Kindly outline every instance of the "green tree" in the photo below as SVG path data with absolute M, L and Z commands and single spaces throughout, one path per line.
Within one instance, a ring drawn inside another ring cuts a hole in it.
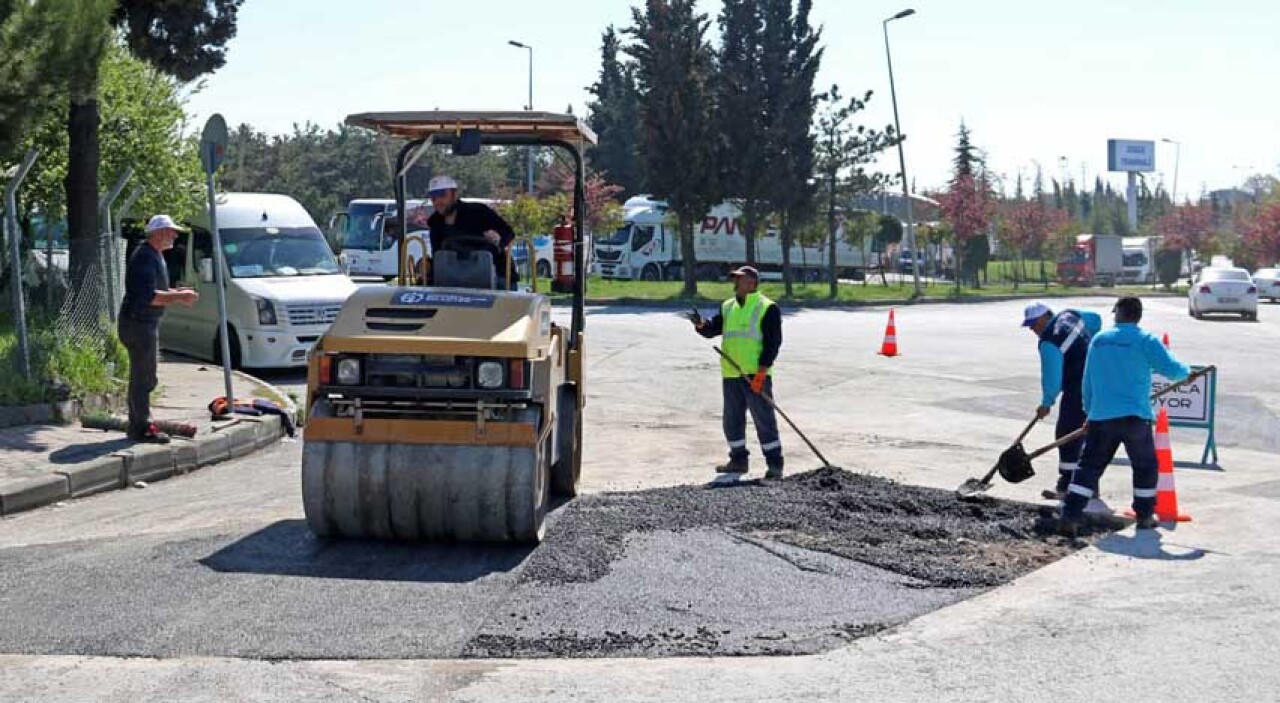
M 601 68 L 598 80 L 589 89 L 595 99 L 588 104 L 587 122 L 597 134 L 599 144 L 588 149 L 588 160 L 595 170 L 605 172 L 610 180 L 622 187 L 620 194 L 624 197 L 640 192 L 642 182 L 637 153 L 641 137 L 638 127 L 638 99 L 634 67 L 619 58 L 621 46 L 614 26 L 609 26 L 602 35 L 601 48 Z
M 756 263 L 757 229 L 767 210 L 769 173 L 764 167 L 766 156 L 764 133 L 766 128 L 765 89 L 762 67 L 762 47 L 763 19 L 760 0 L 725 0 L 718 20 L 721 36 L 715 80 L 716 120 L 719 127 L 717 154 L 721 180 L 726 186 L 726 195 L 739 202 L 742 215 L 746 263 Z
M 16 152 L 25 132 L 39 116 L 51 98 L 65 71 L 60 50 L 66 38 L 60 35 L 66 24 L 58 20 L 61 4 L 51 0 L 0 0 L 0 166 L 20 158 Z
M 225 44 L 234 36 L 237 11 L 243 0 L 66 0 L 62 11 L 68 39 L 65 53 L 74 58 L 67 84 L 70 99 L 67 114 L 69 158 L 65 186 L 72 280 L 78 280 L 97 259 L 97 202 L 102 185 L 99 178 L 100 152 L 100 107 L 101 63 L 111 42 L 112 28 L 118 28 L 132 53 L 161 72 L 185 83 L 215 70 L 225 63 Z
M 694 226 L 720 197 L 716 175 L 711 82 L 714 56 L 705 36 L 709 25 L 706 16 L 695 11 L 695 0 L 648 0 L 643 8 L 633 8 L 633 26 L 627 31 L 637 41 L 626 50 L 636 61 L 637 82 L 641 97 L 640 113 L 645 135 L 643 148 L 646 183 L 656 197 L 667 201 L 678 217 L 685 296 L 697 295 L 697 264 L 694 243 Z

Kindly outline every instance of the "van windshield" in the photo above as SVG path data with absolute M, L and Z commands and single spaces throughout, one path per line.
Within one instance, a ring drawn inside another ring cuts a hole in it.
M 388 207 L 382 203 L 354 203 L 348 206 L 348 217 L 343 248 L 368 251 L 378 251 L 384 248 L 382 240 L 383 226 L 385 220 L 384 213 Z
M 244 228 L 220 229 L 223 251 L 233 278 L 255 278 L 285 276 L 333 275 L 342 273 L 337 261 L 319 230 L 314 227 L 264 227 L 260 228 Z

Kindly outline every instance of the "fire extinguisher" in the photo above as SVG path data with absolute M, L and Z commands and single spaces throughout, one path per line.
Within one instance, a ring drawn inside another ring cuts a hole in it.
M 555 266 L 552 288 L 555 292 L 565 293 L 572 292 L 574 280 L 574 230 L 568 218 L 562 217 L 560 223 L 553 229 L 553 255 Z

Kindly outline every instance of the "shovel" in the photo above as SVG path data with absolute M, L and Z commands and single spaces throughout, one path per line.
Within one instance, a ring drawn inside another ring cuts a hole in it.
M 817 448 L 775 402 L 769 394 L 762 392 L 760 395 L 773 410 L 778 413 L 801 438 L 822 463 L 824 468 L 837 469 L 841 468 L 830 464 Z M 736 362 L 728 356 L 717 346 L 713 346 L 714 350 L 725 360 L 747 381 L 747 376 Z
M 1088 429 L 1082 427 L 1029 454 L 1023 448 L 1019 442 L 1002 452 L 994 468 L 979 481 L 968 480 L 956 492 L 961 499 L 970 500 L 980 497 L 990 486 L 990 481 L 996 473 L 1030 477 L 1035 474 L 1031 464 L 1032 460 L 1048 452 L 1085 436 Z M 1216 371 L 1216 366 L 1211 365 L 1194 372 L 1181 382 L 1167 386 L 1151 395 L 1151 400 L 1155 400 L 1200 377 Z
M 1006 456 L 1016 452 L 1025 457 L 1027 455 L 1021 444 L 1023 440 L 1040 420 L 1038 416 L 1032 419 L 1010 447 L 1003 453 L 995 465 L 980 479 L 971 478 L 964 482 L 957 490 L 957 495 L 963 500 L 973 499 L 982 495 L 990 486 L 994 476 L 1002 466 Z M 1026 461 L 1030 463 L 1030 457 Z

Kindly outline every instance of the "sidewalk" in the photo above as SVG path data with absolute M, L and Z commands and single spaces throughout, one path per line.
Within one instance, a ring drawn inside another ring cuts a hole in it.
M 159 366 L 160 398 L 152 404 L 154 419 L 191 422 L 199 428 L 194 439 L 175 437 L 169 445 L 139 444 L 127 438 L 123 433 L 88 429 L 75 425 L 26 425 L 0 429 L 0 515 L 6 515 L 104 491 L 129 487 L 140 481 L 153 482 L 247 454 L 278 441 L 285 433 L 279 416 L 237 416 L 232 420 L 213 423 L 206 405 L 216 397 L 224 395 L 224 382 L 220 367 L 165 355 Z M 238 373 L 233 384 L 238 398 L 262 397 L 276 402 L 289 401 L 269 384 Z

